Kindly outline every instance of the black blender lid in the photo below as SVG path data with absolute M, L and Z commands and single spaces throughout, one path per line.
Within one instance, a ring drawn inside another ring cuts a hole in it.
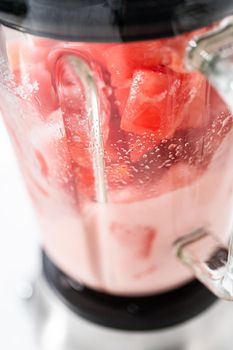
M 171 36 L 202 27 L 233 13 L 233 0 L 0 0 L 0 22 L 15 29 L 43 36 L 66 40 L 107 42 L 108 41 L 128 41 Z

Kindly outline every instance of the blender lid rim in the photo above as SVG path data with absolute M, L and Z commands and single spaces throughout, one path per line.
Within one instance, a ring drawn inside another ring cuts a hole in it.
M 132 41 L 173 36 L 209 25 L 233 13 L 233 0 L 142 0 L 65 0 L 0 0 L 0 23 L 12 28 L 20 31 L 61 40 L 80 41 L 107 42 L 117 42 Z

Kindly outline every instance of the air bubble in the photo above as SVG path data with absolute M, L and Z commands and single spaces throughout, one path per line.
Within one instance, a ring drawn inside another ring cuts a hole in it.
M 232 116 L 229 116 L 223 120 L 222 125 L 222 127 L 223 129 L 232 118 Z
M 168 146 L 168 150 L 172 150 L 176 148 L 178 146 L 175 144 L 171 144 Z
M 142 185 L 145 183 L 144 180 L 140 179 L 138 179 L 138 182 Z
M 137 172 L 138 174 L 139 170 L 133 166 L 132 169 L 136 174 Z
M 123 185 L 127 185 L 127 182 L 123 180 L 121 180 L 121 182 Z
M 159 166 L 158 165 L 158 169 L 160 169 L 164 167 L 170 167 L 172 164 L 171 160 L 167 160 Z
M 107 95 L 110 96 L 111 96 L 113 92 L 111 87 L 107 87 L 106 90 Z

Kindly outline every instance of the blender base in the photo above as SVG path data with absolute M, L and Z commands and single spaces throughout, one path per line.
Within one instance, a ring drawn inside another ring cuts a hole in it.
M 43 273 L 49 285 L 60 297 L 67 306 L 78 315 L 94 323 L 107 327 L 123 330 L 134 331 L 157 330 L 173 326 L 186 321 L 196 316 L 205 310 L 216 301 L 216 297 L 199 282 L 195 280 L 181 287 L 168 292 L 152 296 L 140 297 L 122 297 L 101 293 L 90 289 L 74 281 L 58 268 L 43 251 L 42 261 L 43 263 Z

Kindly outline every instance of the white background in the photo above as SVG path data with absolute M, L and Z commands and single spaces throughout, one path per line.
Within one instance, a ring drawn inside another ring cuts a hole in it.
M 32 336 L 32 323 L 28 317 L 27 307 L 24 301 L 20 297 L 21 294 L 27 292 L 27 282 L 34 278 L 38 261 L 38 238 L 37 227 L 30 201 L 27 195 L 13 150 L 3 123 L 2 118 L 0 118 L 0 230 L 1 234 L 0 239 L 0 350 L 34 350 L 34 346 Z

